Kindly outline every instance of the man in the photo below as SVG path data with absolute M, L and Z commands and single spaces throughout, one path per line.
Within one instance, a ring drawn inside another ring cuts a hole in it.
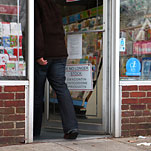
M 34 93 L 35 91 L 34 98 L 34 136 L 38 136 L 40 135 L 42 120 L 43 103 L 44 95 L 44 87 L 46 79 L 47 78 L 52 88 L 54 89 L 57 96 L 62 122 L 63 129 L 64 133 L 64 139 L 76 139 L 78 134 L 78 125 L 71 96 L 67 87 L 65 83 L 65 70 L 67 54 L 67 50 L 65 45 L 64 36 L 64 31 L 62 23 L 62 19 L 55 3 L 54 0 L 35 0 L 35 72 L 34 79 L 35 77 Z

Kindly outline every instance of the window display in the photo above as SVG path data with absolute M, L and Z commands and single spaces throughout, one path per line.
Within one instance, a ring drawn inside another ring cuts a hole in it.
M 25 53 L 25 38 L 26 16 L 26 1 L 24 0 L 0 0 L 0 48 L 0 78 L 3 79 L 10 79 L 10 77 L 12 77 L 11 79 L 19 79 L 26 76 L 26 72 Z
M 120 15 L 120 76 L 121 80 L 147 80 L 151 79 L 150 73 L 151 69 L 151 63 L 150 65 L 151 55 L 151 5 L 151 1 L 149 0 L 121 0 Z

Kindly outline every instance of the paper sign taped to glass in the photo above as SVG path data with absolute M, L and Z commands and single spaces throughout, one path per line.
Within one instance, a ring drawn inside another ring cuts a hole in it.
M 68 59 L 81 59 L 82 57 L 82 34 L 78 34 L 72 35 L 73 34 L 67 36 L 67 45 L 68 55 Z
M 70 90 L 91 91 L 93 90 L 93 86 L 92 71 L 92 65 L 90 64 L 78 64 L 80 65 L 76 64 L 76 65 L 73 64 L 69 65 L 69 63 L 66 67 L 66 72 L 65 77 L 66 75 L 66 81 L 67 85 Z

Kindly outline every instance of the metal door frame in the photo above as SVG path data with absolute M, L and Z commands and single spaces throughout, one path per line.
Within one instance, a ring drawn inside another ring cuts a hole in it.
M 104 14 L 103 19 L 104 29 L 105 31 L 103 36 L 104 38 L 103 63 L 103 67 L 104 71 L 103 78 L 104 78 L 103 83 L 104 90 L 103 91 L 103 111 L 102 115 L 103 119 L 103 125 L 102 129 L 106 132 L 108 132 L 117 137 L 121 136 L 121 117 L 119 95 L 119 51 L 119 33 L 120 11 L 120 0 L 103 0 L 103 10 Z M 33 85 L 34 77 L 33 79 L 34 63 L 34 1 L 30 1 L 28 0 L 28 56 L 28 75 L 29 83 L 28 98 L 27 97 L 28 104 L 26 107 L 28 111 L 26 114 L 27 115 L 26 128 L 26 142 L 28 143 L 33 142 L 33 93 L 34 95 Z M 107 60 L 111 60 L 108 63 Z M 109 53 L 105 53 L 105 52 L 105 51 Z M 109 75 L 108 77 L 106 76 Z
M 25 93 L 26 94 L 25 98 L 26 102 L 25 107 L 26 108 L 25 111 L 25 143 L 32 143 L 33 141 L 33 108 L 34 102 L 33 104 L 34 98 L 34 0 L 33 1 L 29 0 L 27 0 L 27 17 L 28 41 L 28 69 L 27 73 L 28 71 L 27 79 L 28 77 L 29 86 L 26 86 Z
M 110 0 L 111 4 L 111 12 L 110 17 L 111 23 L 110 27 L 111 31 L 110 34 L 109 38 L 110 36 L 109 42 L 110 40 L 110 53 L 109 58 L 110 62 L 109 66 L 110 72 L 110 130 L 111 134 L 115 137 L 120 137 L 121 135 L 121 107 L 120 96 L 119 71 L 119 44 L 120 26 L 120 0 Z
M 109 80 L 110 76 L 109 75 L 109 13 L 110 13 L 109 11 L 111 3 L 109 1 L 105 0 L 103 0 L 103 30 L 99 30 L 102 31 L 103 31 L 103 90 L 102 95 L 103 93 L 102 100 L 102 122 L 101 127 L 99 124 L 99 127 L 95 127 L 100 131 L 105 133 L 104 134 L 108 133 L 109 135 L 110 131 L 110 113 L 110 109 L 109 111 L 110 105 L 110 97 L 109 84 L 110 86 Z M 47 80 L 45 88 L 45 103 L 44 122 L 46 122 L 49 118 L 49 84 Z M 91 32 L 95 32 L 93 31 L 88 31 Z M 78 32 L 76 33 L 80 33 L 82 32 Z M 82 127 L 84 126 L 83 124 Z M 97 29 L 96 31 L 98 31 Z
M 103 91 L 103 111 L 102 115 L 103 119 L 103 130 L 110 133 L 116 137 L 122 136 L 121 135 L 121 121 L 120 116 L 121 118 L 119 95 L 119 58 L 119 33 L 120 11 L 120 0 L 103 0 L 103 10 L 104 14 L 103 19 L 104 29 L 105 31 L 103 36 L 104 38 L 104 48 L 103 52 L 108 52 L 108 54 L 103 53 L 103 67 L 104 71 L 103 78 L 104 78 L 103 83 L 104 90 Z M 28 104 L 26 107 L 28 112 L 25 114 L 27 115 L 26 128 L 25 134 L 27 139 L 26 142 L 28 143 L 33 142 L 33 98 L 34 100 L 33 93 L 34 95 L 33 85 L 34 77 L 33 79 L 34 63 L 34 1 L 30 1 L 28 0 L 28 56 L 28 70 L 29 88 L 27 97 Z M 116 56 L 116 59 L 113 58 Z M 105 76 L 110 75 L 107 77 Z M 106 61 L 109 60 L 109 62 Z M 47 117 L 46 114 L 45 117 Z

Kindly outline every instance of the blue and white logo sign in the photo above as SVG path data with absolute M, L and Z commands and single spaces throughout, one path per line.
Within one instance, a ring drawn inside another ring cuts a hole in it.
M 141 71 L 141 64 L 139 60 L 135 58 L 131 58 L 127 61 L 126 66 L 126 72 L 127 70 L 126 75 L 129 76 L 140 76 L 141 74 L 140 69 Z
M 125 38 L 120 38 L 120 52 L 125 52 Z

